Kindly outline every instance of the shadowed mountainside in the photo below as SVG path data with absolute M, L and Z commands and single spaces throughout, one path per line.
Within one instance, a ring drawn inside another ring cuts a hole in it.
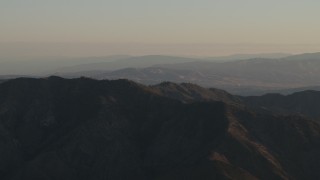
M 154 92 L 155 92 L 163 96 L 175 99 L 177 99 L 183 102 L 193 102 L 202 101 L 206 102 L 215 101 L 219 101 L 223 102 L 227 104 L 234 104 L 240 106 L 241 104 L 241 100 L 234 96 L 223 90 L 211 88 L 210 89 L 201 87 L 197 85 L 189 83 L 184 83 L 178 84 L 170 82 L 164 82 L 157 85 L 150 86 Z
M 272 112 L 282 114 L 296 114 L 305 116 L 316 119 L 316 120 L 320 121 L 320 112 L 318 108 L 320 107 L 320 91 L 306 90 L 308 91 L 304 91 L 295 93 L 289 95 L 273 94 L 268 94 L 261 96 L 257 96 L 241 97 L 242 100 L 249 106 L 256 109 L 261 109 Z
M 197 86 L 188 84 L 179 85 L 168 83 L 147 87 L 127 80 L 101 81 L 83 78 L 69 80 L 56 77 L 50 77 L 45 79 L 20 78 L 0 84 L 0 163 L 0 179 L 8 180 L 29 179 L 60 179 L 97 180 L 104 179 L 121 180 L 126 179 L 157 180 L 184 179 L 189 180 L 208 179 L 320 179 L 320 174 L 317 170 L 320 164 L 320 127 L 318 123 L 298 116 L 285 116 L 256 113 L 239 104 L 238 99 L 221 90 L 207 90 Z

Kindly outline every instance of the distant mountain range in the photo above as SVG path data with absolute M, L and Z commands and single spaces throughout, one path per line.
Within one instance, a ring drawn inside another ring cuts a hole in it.
M 58 57 L 60 56 L 52 57 L 46 57 L 28 58 L 24 60 L 5 58 L 0 58 L 0 75 L 13 75 L 17 74 L 28 75 L 48 75 L 60 72 L 66 73 L 86 71 L 97 71 L 101 70 L 105 71 L 110 70 L 117 70 L 123 68 L 142 68 L 151 66 L 159 64 L 166 64 L 187 62 L 194 61 L 210 61 L 219 62 L 232 60 L 239 60 L 255 58 L 261 57 L 262 58 L 278 58 L 288 56 L 288 54 L 275 53 L 277 54 L 243 54 L 219 57 L 212 57 L 208 58 L 204 57 L 183 57 L 169 56 L 159 55 L 139 56 L 119 55 L 100 57 Z
M 87 58 L 67 60 L 63 66 L 63 60 L 44 62 L 36 61 L 26 65 L 20 64 L 21 71 L 30 70 L 37 72 L 34 76 L 42 76 L 55 75 L 70 78 L 85 76 L 96 79 L 115 79 L 124 78 L 133 80 L 140 83 L 149 84 L 157 84 L 165 81 L 195 83 L 207 87 L 214 87 L 224 89 L 231 93 L 241 95 L 259 95 L 270 92 L 295 92 L 295 90 L 317 87 L 320 83 L 320 53 L 310 53 L 290 56 L 283 54 L 236 55 L 227 57 L 207 58 L 192 58 L 154 55 L 148 56 L 134 57 L 121 55 L 121 56 L 100 57 L 85 59 Z M 4 66 L 0 66 L 0 72 L 3 73 L 9 71 L 10 67 Z M 281 57 L 274 59 L 267 59 L 263 57 Z M 247 57 L 254 57 L 256 58 L 241 60 Z M 52 69 L 44 68 L 41 67 L 48 66 Z
M 293 55 L 289 54 L 283 53 L 265 53 L 263 54 L 238 54 L 227 56 L 213 57 L 205 58 L 206 60 L 215 61 L 219 61 L 223 62 L 228 61 L 243 60 L 259 58 L 276 59 L 288 57 Z
M 291 114 L 287 115 L 258 108 L 251 108 L 251 103 L 267 104 L 269 96 L 265 96 L 260 100 L 245 99 L 233 96 L 222 90 L 204 88 L 191 84 L 176 84 L 167 82 L 153 86 L 146 86 L 126 80 L 95 80 L 86 78 L 72 79 L 64 79 L 56 76 L 42 79 L 22 78 L 7 81 L 0 85 L 0 180 L 34 179 L 49 180 L 53 179 L 66 180 L 98 180 L 102 179 L 123 180 L 131 179 L 148 180 L 171 180 L 242 179 L 246 180 L 259 179 L 306 179 L 315 180 L 320 178 L 320 124 L 306 117 Z M 279 99 L 278 107 L 291 107 L 292 103 L 304 105 L 307 101 L 313 103 L 320 98 L 320 92 L 301 92 L 301 94 L 285 97 L 271 97 L 271 101 Z
M 110 79 L 127 78 L 141 83 L 150 84 L 156 84 L 163 81 L 182 82 L 189 82 L 198 84 L 207 87 L 215 87 L 224 89 L 234 94 L 247 95 L 263 94 L 269 92 L 279 92 L 287 90 L 318 86 L 320 83 L 320 53 L 296 55 L 277 59 L 270 59 L 258 58 L 246 60 L 230 61 L 223 62 L 221 61 L 217 62 L 203 61 L 184 58 L 165 64 L 175 57 L 164 57 L 159 56 L 151 57 L 146 56 L 142 59 L 137 58 L 134 62 L 142 62 L 136 63 L 135 68 L 125 68 L 118 70 L 109 70 L 115 67 L 109 63 L 93 64 L 85 71 L 72 72 L 66 73 L 61 72 L 56 74 L 65 77 L 77 77 L 84 76 L 99 79 Z M 145 65 L 144 61 L 148 61 L 149 58 L 150 64 L 155 63 L 156 65 L 149 67 L 142 68 L 137 66 Z M 89 65 L 82 65 L 76 68 L 84 70 Z M 92 66 L 96 68 L 101 66 L 100 70 L 93 70 Z M 127 64 L 128 58 L 123 65 Z M 160 61 L 163 57 L 165 61 Z M 110 69 L 108 70 L 101 70 L 102 69 Z M 156 64 L 161 62 L 163 64 Z M 116 61 L 112 63 L 118 63 Z
M 77 58 L 73 57 L 53 57 L 29 58 L 24 60 L 12 59 L 14 60 L 3 58 L 5 59 L 0 59 L 0 75 L 15 75 L 19 74 L 20 75 L 37 76 L 41 76 L 53 74 L 60 69 L 65 67 L 76 66 L 82 64 L 95 63 L 106 62 L 110 62 L 131 57 L 126 55 L 113 55 L 115 56 L 97 57 L 81 57 Z
M 153 66 L 159 64 L 171 64 L 188 62 L 199 61 L 203 59 L 187 58 L 181 57 L 165 56 L 155 55 L 151 55 L 149 56 L 131 57 L 123 59 L 119 59 L 111 62 L 105 62 L 95 63 L 83 64 L 75 66 L 68 67 L 62 68 L 57 71 L 60 73 L 66 72 L 68 73 L 72 72 L 91 71 L 109 71 L 116 70 L 124 68 L 141 68 Z

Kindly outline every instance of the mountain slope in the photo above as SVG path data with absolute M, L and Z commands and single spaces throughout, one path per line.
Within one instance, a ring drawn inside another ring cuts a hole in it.
M 286 114 L 296 114 L 305 116 L 316 119 L 316 120 L 320 120 L 320 113 L 318 109 L 320 105 L 320 92 L 318 91 L 306 90 L 308 91 L 304 91 L 295 93 L 289 95 L 273 94 L 268 94 L 261 96 L 256 96 L 242 97 L 241 99 L 249 106 L 256 108 L 261 108 L 275 113 Z
M 241 100 L 223 90 L 211 88 L 210 89 L 201 87 L 197 85 L 189 83 L 185 83 L 177 84 L 169 82 L 163 82 L 163 83 L 156 85 L 150 86 L 154 91 L 162 96 L 180 100 L 180 101 L 185 102 L 193 102 L 202 101 L 206 102 L 213 101 L 219 101 L 223 102 L 227 104 L 235 104 L 239 106 L 241 106 Z
M 69 80 L 56 77 L 51 77 L 46 79 L 34 79 L 24 78 L 13 80 L 0 84 L 0 143 L 1 147 L 0 160 L 0 178 L 5 180 L 18 179 L 77 179 L 81 180 L 94 179 L 159 179 L 273 179 L 316 179 L 320 178 L 320 173 L 317 169 L 320 163 L 320 127 L 318 123 L 295 116 L 289 117 L 255 113 L 239 105 L 209 100 L 205 102 L 193 96 L 193 100 L 183 102 L 176 96 L 164 95 L 174 90 L 170 85 L 168 90 L 164 90 L 165 86 L 158 87 L 148 87 L 125 80 L 109 81 L 100 81 L 83 78 Z M 196 91 L 201 94 L 203 90 L 187 85 L 171 85 L 175 87 L 183 87 L 187 92 Z M 226 95 L 220 91 L 214 96 L 220 97 L 219 93 Z

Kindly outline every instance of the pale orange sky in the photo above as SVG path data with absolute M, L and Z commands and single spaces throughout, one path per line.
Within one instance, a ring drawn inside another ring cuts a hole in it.
M 159 1 L 153 0 L 109 0 L 105 1 L 97 0 L 2 0 L 0 4 L 0 55 L 16 55 L 91 56 L 99 56 L 113 54 L 130 54 L 134 55 L 149 54 L 192 55 L 210 56 L 243 53 L 258 53 L 275 52 L 296 53 L 320 51 L 320 22 L 318 18 L 320 14 L 320 1 L 308 0 L 217 0 L 163 0 Z

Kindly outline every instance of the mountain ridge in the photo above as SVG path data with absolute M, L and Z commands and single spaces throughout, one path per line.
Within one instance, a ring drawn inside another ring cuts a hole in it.
M 100 81 L 86 78 L 68 79 L 57 77 L 38 79 L 20 78 L 0 84 L 0 143 L 3 148 L 0 157 L 0 177 L 5 180 L 28 179 L 116 179 L 195 179 L 304 179 L 316 179 L 320 177 L 319 171 L 314 170 L 319 166 L 320 132 L 320 123 L 297 116 L 286 116 L 270 114 L 261 114 L 240 105 L 215 100 L 214 93 L 220 98 L 230 96 L 223 91 L 203 89 L 197 86 L 188 84 L 177 85 L 171 84 L 159 87 L 147 86 L 126 80 Z M 168 91 L 184 94 L 183 98 L 167 93 Z M 201 99 L 201 97 L 207 97 L 209 90 L 213 99 Z M 195 92 L 204 94 L 199 97 Z M 169 87 L 167 91 L 163 91 L 165 87 Z

